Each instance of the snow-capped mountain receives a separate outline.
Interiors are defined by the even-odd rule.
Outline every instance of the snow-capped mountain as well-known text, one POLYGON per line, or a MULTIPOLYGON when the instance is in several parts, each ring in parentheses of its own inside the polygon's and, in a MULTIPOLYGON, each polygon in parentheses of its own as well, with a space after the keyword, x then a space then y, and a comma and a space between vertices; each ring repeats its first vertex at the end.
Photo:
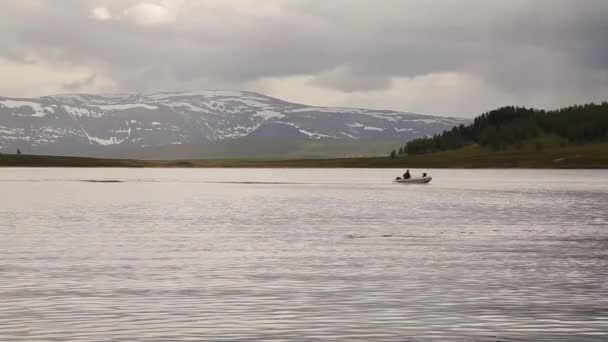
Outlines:
POLYGON ((174 145, 204 145, 210 142, 245 137, 316 139, 355 141, 399 139, 403 141, 440 132, 458 124, 467 123, 466 119, 427 116, 411 113, 381 110, 315 107, 290 103, 252 92, 236 91, 196 91, 192 92, 167 92, 105 96, 81 94, 60 95, 25 99, 0 97, 0 152, 12 153, 18 148, 27 153, 54 153, 85 155, 95 150, 174 145))

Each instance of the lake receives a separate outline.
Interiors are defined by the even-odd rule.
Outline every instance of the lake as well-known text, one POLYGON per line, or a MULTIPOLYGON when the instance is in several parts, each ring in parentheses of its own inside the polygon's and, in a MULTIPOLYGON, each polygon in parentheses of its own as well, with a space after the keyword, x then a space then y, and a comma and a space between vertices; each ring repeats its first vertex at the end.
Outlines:
POLYGON ((404 170, 317 169, 0 169, 0 341, 311 341, 608 341, 608 171, 506 170, 413 170, 414 175, 428 171, 435 179, 428 185, 390 184, 404 170))

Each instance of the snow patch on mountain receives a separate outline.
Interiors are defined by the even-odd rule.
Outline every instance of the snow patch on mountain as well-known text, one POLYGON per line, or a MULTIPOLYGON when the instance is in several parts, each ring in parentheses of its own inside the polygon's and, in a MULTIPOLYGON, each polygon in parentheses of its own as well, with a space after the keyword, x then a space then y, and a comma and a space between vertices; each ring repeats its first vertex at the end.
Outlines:
POLYGON ((285 125, 291 126, 295 128, 301 133, 309 137, 310 138, 316 139, 327 138, 337 139, 337 137, 335 136, 310 131, 303 129, 297 125, 292 123, 286 122, 278 122, 285 125))
POLYGON ((87 137, 90 141, 99 145, 107 146, 114 145, 122 143, 125 139, 119 139, 115 137, 112 137, 108 139, 104 139, 88 135, 87 136, 87 137))
POLYGON ((239 97, 243 96, 243 92, 239 91, 210 90, 202 90, 204 91, 178 92, 149 93, 143 94, 144 97, 155 100, 160 100, 177 97, 194 97, 198 96, 209 97, 239 97))
POLYGON ((31 152, 51 146, 61 146, 56 152, 62 154, 65 148, 74 151, 84 151, 100 147, 125 147, 161 146, 173 144, 202 145, 210 142, 249 136, 269 138, 278 137, 282 139, 336 139, 345 141, 384 139, 405 141, 438 133, 469 121, 465 119, 434 117, 405 112, 342 107, 338 108, 311 106, 291 103, 252 92, 213 90, 202 91, 104 95, 74 94, 56 95, 30 99, 0 98, 0 147, 28 147, 31 152))
POLYGON ((1 126, 0 127, 0 134, 4 134, 7 135, 7 138, 11 138, 14 134, 22 134, 24 131, 24 129, 18 128, 12 128, 1 126))
POLYGON ((393 122, 398 122, 398 120, 395 116, 390 114, 386 114, 371 112, 366 112, 365 114, 373 117, 388 121, 393 122))
POLYGON ((357 140, 361 139, 350 134, 344 132, 340 132, 340 134, 342 134, 348 137, 349 138, 356 140, 357 140))
POLYGON ((262 108, 267 108, 268 106, 268 104, 258 101, 254 100, 250 98, 243 98, 238 100, 238 102, 240 102, 246 105, 251 107, 262 108))
POLYGON ((7 108, 14 109, 19 109, 24 107, 28 107, 35 113, 31 114, 17 113, 17 115, 21 116, 44 117, 48 114, 40 103, 26 101, 8 100, 4 100, 0 101, 0 105, 2 105, 7 108))
POLYGON ((119 130, 114 133, 126 133, 126 137, 122 138, 116 137, 117 136, 112 136, 106 139, 97 137, 90 134, 85 130, 82 130, 85 135, 90 142, 103 146, 107 146, 116 145, 120 144, 128 140, 131 135, 131 129, 129 126, 128 130, 119 130))
POLYGON ((342 113, 361 113, 361 109, 352 108, 336 107, 310 107, 306 106, 303 108, 299 108, 290 110, 290 112, 294 113, 305 112, 321 112, 342 113))
POLYGON ((427 124, 436 123, 438 123, 439 122, 435 119, 411 119, 407 120, 407 119, 403 121, 410 122, 419 122, 427 124))
POLYGON ((180 108, 194 112, 207 112, 207 110, 203 108, 194 105, 194 104, 186 102, 172 102, 168 103, 163 103, 162 105, 172 108, 180 108))
POLYGON ((76 118, 84 117, 99 118, 103 117, 104 114, 90 109, 85 108, 73 107, 66 105, 63 106, 63 107, 65 111, 69 113, 72 117, 78 117, 76 118))
POLYGON ((285 115, 281 113, 275 111, 267 110, 262 110, 264 111, 257 112, 254 114, 252 115, 255 117, 259 117, 265 119, 263 120, 267 120, 275 118, 281 118, 285 117, 285 115))
POLYGON ((150 110, 155 110, 159 108, 159 107, 151 105, 143 104, 117 104, 113 105, 93 105, 101 109, 113 111, 123 110, 127 110, 137 108, 144 108, 150 110))

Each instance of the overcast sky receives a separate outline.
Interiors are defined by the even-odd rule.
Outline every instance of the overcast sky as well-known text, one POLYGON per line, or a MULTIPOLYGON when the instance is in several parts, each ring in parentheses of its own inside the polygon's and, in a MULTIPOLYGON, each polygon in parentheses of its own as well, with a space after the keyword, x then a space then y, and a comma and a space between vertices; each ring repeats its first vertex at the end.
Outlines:
POLYGON ((252 90, 291 101, 313 105, 348 106, 402 110, 429 114, 471 117, 498 106, 510 104, 553 108, 570 104, 608 100, 608 1, 603 0, 191 0, 1 0, 0 5, 0 95, 22 97, 75 92, 103 93, 208 89, 229 89, 252 90))

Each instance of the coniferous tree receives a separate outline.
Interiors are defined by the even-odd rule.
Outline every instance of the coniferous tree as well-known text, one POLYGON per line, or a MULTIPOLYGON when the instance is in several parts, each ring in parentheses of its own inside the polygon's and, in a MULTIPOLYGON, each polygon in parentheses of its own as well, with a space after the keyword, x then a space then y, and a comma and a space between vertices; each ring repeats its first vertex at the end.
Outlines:
POLYGON ((496 150, 504 149, 514 145, 518 148, 522 146, 524 141, 536 138, 542 134, 551 134, 560 136, 564 140, 559 144, 564 146, 570 143, 586 143, 600 141, 608 141, 608 101, 601 104, 590 104, 579 106, 574 106, 552 111, 537 110, 520 107, 503 107, 480 115, 468 126, 461 125, 430 137, 416 139, 407 143, 403 153, 412 154, 430 153, 460 148, 467 145, 476 144, 496 150))

